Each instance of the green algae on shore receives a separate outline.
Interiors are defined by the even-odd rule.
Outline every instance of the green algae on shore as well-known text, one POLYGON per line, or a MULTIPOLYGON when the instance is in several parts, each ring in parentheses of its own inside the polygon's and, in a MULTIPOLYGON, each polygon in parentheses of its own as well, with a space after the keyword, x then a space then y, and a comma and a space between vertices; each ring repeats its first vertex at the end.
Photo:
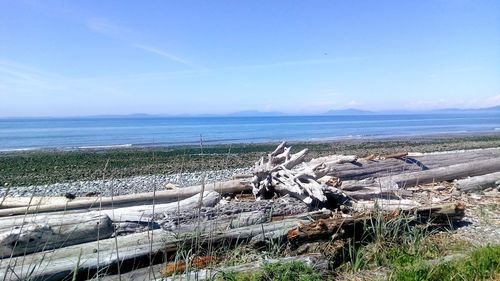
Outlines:
MULTIPOLYGON (((142 148, 126 148, 99 150, 47 151, 13 152, 0 154, 0 183, 5 186, 34 185, 83 180, 101 179, 105 177, 126 177, 140 175, 167 174, 189 172, 238 168, 250 166, 259 158, 275 147, 275 142, 265 144, 244 144, 204 146, 202 155, 199 147, 193 146, 142 148)), ((359 156, 365 156, 371 154, 386 154, 403 151, 424 152, 496 147, 500 147, 500 135, 487 135, 485 136, 466 136, 450 137, 382 139, 376 140, 347 140, 323 142, 292 142, 294 152, 306 148, 310 149, 309 157, 317 157, 332 154, 355 154, 359 156)))

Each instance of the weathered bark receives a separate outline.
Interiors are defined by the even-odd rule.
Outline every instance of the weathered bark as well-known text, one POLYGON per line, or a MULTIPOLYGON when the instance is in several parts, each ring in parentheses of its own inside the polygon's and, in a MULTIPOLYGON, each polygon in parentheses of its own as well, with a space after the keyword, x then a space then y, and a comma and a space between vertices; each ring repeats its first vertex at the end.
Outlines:
POLYGON ((226 231, 228 229, 236 228, 245 226, 290 218, 297 218, 294 216, 306 213, 315 216, 314 213, 308 213, 309 207, 302 202, 289 196, 285 196, 272 200, 266 200, 247 202, 232 201, 232 203, 220 204, 213 208, 202 208, 201 212, 193 211, 189 211, 166 213, 165 218, 159 221, 163 229, 177 233, 213 231, 218 232, 226 231))
POLYGON ((388 211, 392 211, 400 209, 401 210, 410 210, 418 207, 422 205, 414 200, 405 199, 395 200, 388 199, 390 200, 384 199, 375 199, 368 201, 360 201, 353 203, 352 207, 355 211, 360 212, 371 211, 375 210, 388 211))
MULTIPOLYGON (((288 231, 288 241, 294 245, 306 241, 311 241, 318 239, 332 238, 332 234, 336 238, 351 237, 355 234, 359 235, 362 234, 364 225, 369 221, 379 219, 370 214, 345 218, 339 217, 324 219, 301 225, 288 231)), ((460 203, 454 204, 447 204, 429 207, 423 207, 412 210, 403 211, 390 214, 380 217, 386 221, 396 218, 401 215, 405 216, 409 219, 421 223, 430 221, 434 223, 446 223, 463 218, 465 209, 464 205, 460 203)))
POLYGON ((76 216, 69 214, 38 218, 35 216, 17 217, 7 221, 0 221, 0 258, 5 258, 47 250, 108 238, 113 234, 114 228, 110 219, 107 215, 96 212, 85 213, 76 216))
POLYGON ((395 153, 387 155, 382 157, 382 159, 388 159, 393 158, 397 159, 404 158, 408 156, 408 152, 397 152, 399 153, 395 153))
POLYGON ((249 182, 242 180, 230 180, 232 181, 220 182, 212 184, 207 184, 204 188, 201 186, 194 186, 173 190, 166 190, 146 193, 134 194, 111 197, 94 198, 87 200, 80 200, 73 202, 68 202, 65 204, 43 205, 37 206, 21 207, 6 209, 0 209, 0 217, 25 214, 45 212, 52 212, 68 210, 96 208, 114 206, 132 206, 142 204, 162 203, 169 203, 184 199, 197 194, 203 190, 208 191, 216 191, 221 194, 232 193, 237 193, 251 190, 251 186, 249 182))
POLYGON ((465 204, 458 202, 460 203, 451 203, 432 206, 426 206, 420 207, 414 210, 402 211, 406 214, 413 215, 415 219, 419 222, 424 223, 430 221, 434 223, 441 223, 448 224, 453 221, 459 220, 463 218, 465 214, 465 204))
POLYGON ((471 192, 480 191, 492 187, 496 187, 497 183, 500 179, 500 172, 495 172, 497 173, 492 173, 479 176, 472 177, 456 181, 454 185, 456 189, 462 192, 471 192))

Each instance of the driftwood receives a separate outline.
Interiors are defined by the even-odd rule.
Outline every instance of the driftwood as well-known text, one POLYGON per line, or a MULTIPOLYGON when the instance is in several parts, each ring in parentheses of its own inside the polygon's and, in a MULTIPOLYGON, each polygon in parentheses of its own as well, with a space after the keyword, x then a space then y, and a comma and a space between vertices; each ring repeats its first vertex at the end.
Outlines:
MULTIPOLYGON (((487 180, 489 184, 499 181, 492 179, 500 170, 500 149, 483 151, 415 155, 411 153, 385 156, 385 160, 359 159, 355 156, 333 155, 306 161, 307 149, 292 155, 291 148, 282 143, 265 158, 256 163, 251 180, 238 180, 179 189, 113 197, 81 198, 70 201, 59 198, 52 201, 39 198, 12 200, 6 197, 2 207, 27 204, 21 208, 0 209, 0 255, 13 258, 0 260, 0 279, 9 280, 60 280, 69 276, 78 267, 77 279, 91 278, 120 272, 139 278, 157 266, 137 270, 128 274, 124 272, 165 261, 168 256, 175 255, 182 248, 195 244, 201 247, 245 243, 255 248, 269 243, 284 243, 288 240, 292 247, 313 240, 351 238, 363 233, 363 225, 381 218, 387 221, 402 217, 413 223, 431 222, 445 225, 464 216, 464 207, 460 204, 448 204, 432 206, 421 206, 415 201, 404 199, 408 192, 404 187, 437 181, 474 177, 456 182, 487 180), (283 197, 249 202, 247 198, 220 201, 220 193, 238 193, 252 190, 257 199, 270 198, 277 194, 283 197), (342 211, 365 210, 362 215, 351 216, 337 213, 333 218, 331 210, 311 211, 319 205, 331 208, 335 201, 342 211), (373 208, 391 213, 365 213, 373 208)), ((195 274, 211 277, 204 269, 195 274)))
POLYGON ((64 204, 71 201, 75 202, 76 201, 88 201, 90 198, 78 198, 71 200, 65 197, 61 197, 5 197, 0 200, 0 209, 10 208, 23 207, 30 205, 35 206, 39 205, 64 204))
POLYGON ((498 182, 500 179, 500 172, 495 172, 497 173, 492 173, 479 176, 472 177, 456 181, 454 185, 457 190, 464 192, 471 192, 483 190, 492 187, 498 186, 498 182))
POLYGON ((202 207, 213 207, 219 202, 220 198, 219 192, 211 191, 204 191, 202 198, 200 194, 195 195, 181 201, 163 204, 148 205, 101 210, 101 212, 107 214, 113 222, 134 221, 150 221, 152 216, 155 214, 161 214, 170 212, 196 209, 202 207))
POLYGON ((406 199, 399 199, 395 200, 391 199, 374 199, 370 200, 361 200, 353 203, 352 209, 358 212, 363 212, 375 210, 387 211, 402 210, 409 210, 420 207, 422 205, 414 200, 406 199))
MULTIPOLYGON (((134 269, 134 261, 145 260, 156 257, 160 254, 174 253, 183 245, 189 245, 196 238, 204 244, 210 244, 214 246, 222 242, 227 243, 236 242, 253 241, 259 244, 271 238, 282 242, 288 235, 290 239, 290 229, 297 230, 297 225, 314 227, 310 222, 310 218, 318 220, 315 229, 326 229, 316 233, 296 234, 307 239, 313 239, 334 234, 340 224, 355 227, 360 220, 350 218, 332 219, 325 218, 324 214, 305 213, 294 217, 267 223, 229 229, 222 232, 215 231, 205 228, 209 232, 198 234, 194 233, 172 234, 163 230, 157 230, 93 242, 61 248, 52 251, 32 254, 22 257, 9 259, 0 264, 0 276, 4 276, 6 280, 23 280, 30 276, 35 280, 60 280, 71 274, 78 262, 78 275, 82 277, 93 277, 98 272, 103 274, 116 272, 120 264, 128 264, 128 270, 134 269)), ((449 219, 456 219, 460 217, 460 210, 464 211, 456 206, 448 207, 436 206, 432 208, 423 208, 410 212, 415 218, 423 220, 444 218, 449 219)), ((294 243, 298 240, 291 237, 290 242, 294 243)), ((348 229, 343 228, 346 234, 348 229)), ((217 223, 216 219, 213 223, 217 223)))
POLYGON ((179 233, 212 231, 221 232, 229 229, 264 223, 291 218, 297 218, 296 216, 302 216, 306 214, 316 217, 316 213, 320 214, 323 212, 308 212, 309 208, 303 202, 289 196, 285 196, 272 200, 267 200, 244 202, 233 201, 229 203, 222 202, 213 208, 202 208, 198 213, 198 210, 194 210, 170 213, 165 214, 165 218, 159 221, 163 229, 179 234, 179 233))
POLYGON ((454 204, 447 204, 429 207, 423 207, 411 210, 392 213, 384 216, 374 216, 371 214, 345 218, 343 217, 336 217, 328 219, 322 219, 306 224, 300 225, 288 231, 288 241, 294 245, 304 241, 310 241, 318 239, 332 238, 332 234, 334 238, 352 237, 354 234, 359 235, 363 233, 363 228, 369 220, 383 219, 389 221, 402 215, 410 219, 421 223, 430 221, 434 223, 446 223, 463 218, 465 209, 464 205, 460 203, 454 204))
POLYGON ((40 215, 40 217, 34 216, 19 217, 0 221, 0 258, 5 258, 47 250, 108 238, 113 234, 114 228, 110 219, 107 215, 96 212, 92 212, 82 215, 75 216, 70 214, 64 215, 46 216, 40 215))
POLYGON ((295 225, 308 222, 309 214, 303 214, 303 219, 294 218, 262 224, 230 229, 221 233, 204 233, 200 234, 188 233, 182 235, 169 233, 163 230, 157 230, 113 238, 55 249, 52 251, 36 253, 7 260, 0 264, 0 276, 4 276, 6 280, 25 280, 29 276, 34 280, 60 280, 70 275, 79 261, 78 274, 90 278, 99 272, 104 275, 108 272, 116 271, 119 264, 129 264, 135 261, 142 260, 162 254, 174 253, 183 245, 188 245, 197 238, 204 243, 211 243, 215 245, 222 242, 229 243, 233 241, 247 241, 253 237, 262 233, 274 232, 280 230, 284 232, 295 225))
POLYGON ((382 157, 382 159, 387 159, 394 158, 398 159, 407 157, 408 156, 408 152, 397 152, 399 153, 390 154, 382 157))
POLYGON ((150 222, 153 214, 153 208, 156 213, 190 210, 201 207, 214 206, 220 198, 219 193, 212 191, 206 191, 200 203, 200 195, 196 195, 187 199, 174 203, 140 206, 88 212, 60 214, 54 213, 9 217, 0 219, 0 257, 2 258, 52 249, 108 238, 114 233, 112 222, 117 223, 124 221, 150 222))
POLYGON ((500 158, 500 149, 485 149, 481 150, 468 151, 433 153, 417 154, 417 156, 408 156, 403 159, 396 159, 392 158, 383 160, 371 160, 359 159, 354 163, 331 164, 328 168, 327 174, 335 176, 344 181, 349 180, 360 180, 368 178, 377 178, 391 176, 405 173, 421 171, 432 170, 437 168, 449 166, 460 163, 466 163, 474 161, 500 158))
POLYGON ((262 158, 255 164, 252 181, 253 189, 253 193, 257 199, 264 199, 272 197, 276 193, 283 195, 289 195, 304 201, 305 203, 310 204, 314 202, 326 202, 329 194, 341 196, 341 192, 337 188, 320 183, 318 179, 326 175, 325 171, 328 165, 343 163, 347 161, 355 161, 357 157, 345 156, 332 156, 315 159, 298 167, 298 165, 303 163, 308 150, 306 149, 294 154, 290 154, 291 147, 286 147, 286 143, 282 142, 274 151, 268 155, 267 162, 262 158))
POLYGON ((448 181, 456 179, 459 179, 471 176, 477 176, 500 171, 500 158, 494 158, 496 159, 491 159, 475 161, 443 167, 433 169, 424 171, 408 173, 385 177, 378 179, 380 186, 384 186, 396 184, 401 188, 418 185, 419 184, 424 184, 442 181, 448 181))
POLYGON ((232 193, 237 193, 245 191, 249 191, 251 187, 250 183, 244 180, 230 180, 232 181, 220 182, 204 186, 194 186, 173 190, 167 190, 145 193, 134 194, 109 197, 94 198, 86 200, 82 199, 74 202, 68 202, 64 204, 44 205, 31 205, 27 207, 21 207, 6 209, 0 209, 0 217, 4 216, 21 215, 33 213, 63 211, 68 210, 81 209, 98 208, 114 206, 135 206, 139 204, 167 203, 174 202, 196 195, 202 191, 216 191, 221 194, 232 193))

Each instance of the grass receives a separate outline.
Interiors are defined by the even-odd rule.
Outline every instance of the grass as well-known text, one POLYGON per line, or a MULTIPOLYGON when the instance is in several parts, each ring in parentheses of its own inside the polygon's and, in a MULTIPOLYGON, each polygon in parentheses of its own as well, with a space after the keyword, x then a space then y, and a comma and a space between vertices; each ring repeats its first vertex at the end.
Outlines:
POLYGON ((365 275, 368 271, 388 271, 387 280, 417 281, 432 280, 438 281, 442 280, 446 281, 459 280, 463 281, 484 280, 500 280, 500 245, 473 248, 469 243, 454 237, 451 233, 444 231, 431 230, 428 226, 414 226, 403 218, 399 218, 386 222, 381 217, 377 217, 365 225, 362 239, 355 243, 351 242, 347 243, 343 251, 343 260, 341 264, 336 270, 339 275, 346 273, 352 278, 358 273, 365 275))
POLYGON ((390 280, 418 281, 422 280, 437 281, 446 281, 459 280, 463 281, 476 280, 498 280, 500 277, 500 245, 494 246, 487 246, 475 249, 468 257, 440 263, 436 265, 432 265, 422 262, 414 263, 397 269, 390 278, 390 280))
POLYGON ((293 262, 279 263, 268 263, 264 265, 262 269, 256 272, 252 273, 245 272, 245 273, 226 272, 220 273, 213 279, 217 281, 289 281, 293 280, 302 281, 320 281, 324 279, 311 267, 302 262, 294 261, 293 262))
MULTIPOLYGON (((372 220, 367 222, 364 227, 362 237, 355 242, 351 241, 345 244, 340 257, 341 261, 335 263, 340 264, 336 270, 339 275, 345 272, 352 274, 365 270, 377 270, 383 268, 390 272, 399 272, 402 268, 406 268, 416 264, 421 264, 451 254, 467 252, 470 248, 470 244, 460 240, 456 239, 444 229, 434 230, 428 225, 414 225, 408 220, 403 217, 396 218, 389 221, 385 221, 381 214, 375 216, 372 220)), ((414 279, 417 280, 426 280, 424 279, 414 279)), ((338 256, 332 258, 338 259, 338 256)))

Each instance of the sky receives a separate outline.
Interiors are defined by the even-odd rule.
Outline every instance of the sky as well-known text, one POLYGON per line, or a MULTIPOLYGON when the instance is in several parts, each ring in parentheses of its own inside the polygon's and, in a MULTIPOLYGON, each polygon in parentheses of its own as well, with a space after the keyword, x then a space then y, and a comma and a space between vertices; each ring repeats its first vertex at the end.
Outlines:
POLYGON ((332 109, 354 108, 374 111, 395 110, 424 110, 444 108, 476 108, 500 105, 500 0, 426 0, 392 1, 380 0, 270 1, 266 0, 236 1, 190 1, 53 1, 0 0, 0 117, 30 116, 71 116, 144 113, 151 114, 214 114, 249 110, 276 111, 294 114, 316 114, 332 109))

